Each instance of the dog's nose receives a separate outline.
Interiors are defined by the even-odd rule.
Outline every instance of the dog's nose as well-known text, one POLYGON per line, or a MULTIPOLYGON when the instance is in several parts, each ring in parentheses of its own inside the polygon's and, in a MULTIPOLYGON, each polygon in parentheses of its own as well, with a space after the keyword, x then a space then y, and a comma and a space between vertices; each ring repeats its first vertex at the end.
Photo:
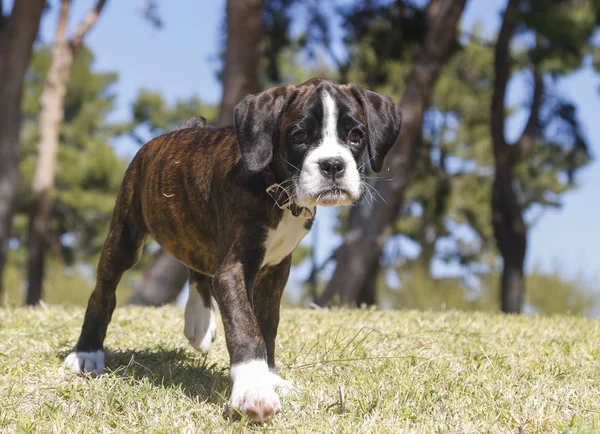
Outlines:
POLYGON ((345 170, 346 165, 343 159, 336 157, 330 158, 319 161, 319 166, 323 174, 328 178, 334 179, 342 175, 345 170))

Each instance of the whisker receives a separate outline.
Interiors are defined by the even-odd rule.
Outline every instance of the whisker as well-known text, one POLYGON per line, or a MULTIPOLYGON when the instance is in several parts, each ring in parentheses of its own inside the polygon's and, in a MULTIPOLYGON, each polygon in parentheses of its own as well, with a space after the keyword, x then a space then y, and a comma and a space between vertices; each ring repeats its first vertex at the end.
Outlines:
POLYGON ((371 186, 372 192, 376 194, 386 205, 388 204, 384 197, 383 197, 377 189, 371 186))
POLYGON ((375 193, 385 204, 389 204, 387 202, 375 187, 365 182, 362 182, 362 186, 366 187, 366 191, 370 194, 373 202, 372 203, 376 201, 376 197, 372 194, 375 193))
POLYGON ((367 158, 367 161, 364 162, 358 169, 360 171, 364 166, 365 168, 366 164, 371 162, 372 161, 372 157, 367 158))
MULTIPOLYGON (((384 178, 377 176, 368 176, 364 174, 361 173, 361 176, 367 179, 371 179, 375 181, 375 180, 382 179, 388 182, 393 180, 394 179, 393 175, 391 178, 384 178)), ((357 170, 360 171, 368 162, 369 164, 372 159, 373 158, 369 158, 366 162, 361 165, 357 170)))
MULTIPOLYGON (((366 194, 364 197, 366 201, 369 206, 372 206, 374 202, 373 194, 371 192, 368 188, 365 188, 365 192, 368 193, 368 197, 366 194), (369 199, 371 200, 369 203, 369 199)), ((366 185, 368 184, 363 184, 366 185)))
POLYGON ((361 178, 364 180, 367 180, 375 182, 381 178, 377 176, 368 176, 364 174, 361 174, 361 178))
POLYGON ((367 187, 365 191, 368 193, 368 196, 365 196, 366 200, 368 205, 371 206, 374 204, 375 200, 375 199, 371 191, 370 191, 367 187), (369 201, 369 197, 370 199, 370 204, 369 201))
POLYGON ((281 155, 282 160, 300 172, 302 170, 300 169, 291 163, 283 157, 281 155))

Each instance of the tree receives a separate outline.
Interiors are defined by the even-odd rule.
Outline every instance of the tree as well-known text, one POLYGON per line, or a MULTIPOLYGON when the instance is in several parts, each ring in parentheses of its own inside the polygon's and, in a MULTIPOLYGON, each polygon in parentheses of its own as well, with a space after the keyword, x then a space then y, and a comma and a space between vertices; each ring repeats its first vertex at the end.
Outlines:
POLYGON ((501 309, 508 313, 520 313, 524 298, 524 264, 527 246, 527 227, 522 214, 524 203, 520 200, 515 189, 515 172, 518 165, 529 152, 539 147, 539 141, 546 141, 556 150, 558 155, 564 155, 570 182, 575 171, 589 160, 586 144, 579 129, 572 104, 559 103, 554 110, 570 131, 572 139, 569 152, 565 156, 564 145, 544 136, 540 115, 545 89, 543 75, 544 71, 557 75, 566 73, 580 66, 590 37, 598 21, 596 16, 597 6, 590 1, 574 3, 570 2, 545 0, 508 0, 495 49, 494 69, 495 73, 494 88, 491 105, 491 131, 495 162, 495 174, 491 204, 492 210, 492 222, 497 245, 503 260, 501 287, 501 309), (527 52, 527 62, 534 81, 529 117, 521 137, 513 144, 508 144, 505 135, 505 96, 511 68, 510 45, 519 24, 534 32, 536 44, 527 52))
MULTIPOLYGON (((244 1, 228 0, 226 6, 227 39, 224 60, 224 67, 222 75, 223 94, 220 108, 216 123, 217 127, 233 124, 233 108, 245 95, 259 91, 258 73, 260 57, 261 25, 261 17, 263 5, 262 0, 248 0, 244 1)), ((161 251, 155 258, 151 266, 146 272, 142 284, 136 289, 136 293, 130 302, 137 304, 160 305, 174 301, 188 277, 188 271, 186 267, 165 251, 161 251)))
MULTIPOLYGON (((46 238, 48 244, 46 272, 48 282, 43 298, 63 302, 82 301, 81 296, 68 293, 76 287, 78 291, 86 290, 82 280, 88 284, 105 239, 114 205, 114 201, 125 172, 126 162, 117 156, 109 142, 125 134, 130 134, 143 143, 150 137, 172 130, 184 120, 201 113, 212 119, 216 118, 217 108, 204 104, 196 97, 177 101, 169 106, 159 93, 141 90, 133 108, 134 119, 130 122, 112 123, 107 119, 114 108, 115 93, 113 87, 117 80, 116 73, 95 71, 94 56, 85 45, 74 60, 65 98, 64 116, 60 131, 60 146, 57 156, 56 180, 46 238)), ((15 245, 25 246, 28 238, 28 218, 34 199, 31 188, 37 163, 37 147, 39 143, 39 115, 41 108, 41 98, 52 59, 52 47, 42 46, 34 53, 26 78, 23 106, 22 139, 23 158, 20 167, 20 180, 13 234, 15 245)), ((24 248, 17 248, 11 255, 12 275, 16 275, 16 269, 25 269, 24 248)), ((150 257, 144 257, 137 267, 129 284, 123 283, 124 294, 129 295, 131 286, 139 279, 139 270, 149 267, 150 257)), ((14 288, 20 279, 13 277, 14 288)))
POLYGON ((233 124, 233 107, 247 94, 259 92, 258 72, 261 55, 260 46, 262 31, 261 21, 263 4, 263 0, 247 0, 243 2, 228 0, 226 5, 227 37, 222 84, 222 96, 220 112, 215 126, 220 127, 233 124))
POLYGON ((40 137, 37 166, 32 187, 35 199, 31 209, 29 231, 28 287, 26 301, 26 305, 36 305, 41 301, 48 224, 52 203, 51 197, 55 182, 57 158, 60 136, 60 126, 64 116, 64 106, 68 83, 74 60, 83 44, 83 40, 96 23, 107 0, 98 0, 94 7, 79 24, 70 40, 67 36, 68 17, 71 7, 71 0, 62 0, 52 59, 41 100, 40 125, 40 137))
POLYGON ((414 158, 418 150, 418 143, 415 139, 421 127, 425 112, 430 103, 435 83, 442 67, 455 44, 458 22, 467 0, 440 1, 431 0, 426 9, 427 29, 422 44, 416 53, 401 104, 403 121, 400 135, 397 142, 388 154, 382 173, 384 178, 393 173, 393 179, 379 179, 375 186, 382 198, 382 202, 373 204, 368 210, 363 207, 353 208, 350 214, 354 213, 357 224, 346 233, 343 244, 337 252, 337 266, 334 274, 318 301, 321 306, 330 302, 336 294, 340 295, 342 304, 352 305, 356 303, 358 293, 363 286, 369 272, 379 258, 385 243, 393 233, 393 229, 404 191, 410 182, 414 158))
POLYGON ((502 311, 516 313, 520 312, 523 301, 524 287, 523 269, 526 250, 526 227, 516 195, 512 185, 514 167, 520 156, 533 139, 539 127, 538 116, 543 90, 542 78, 538 71, 534 71, 535 87, 530 117, 522 137, 515 145, 509 145, 506 141, 504 133, 505 125, 505 96, 509 75, 509 46, 516 27, 518 0, 509 0, 504 16, 495 51, 495 78, 491 109, 491 132, 496 165, 494 185, 492 197, 492 219, 497 244, 504 261, 503 266, 501 289, 502 295, 502 311))
MULTIPOLYGON (((469 42, 454 48, 437 81, 430 108, 426 112, 415 140, 416 154, 411 164, 414 176, 404 195, 403 203, 394 218, 396 222, 387 238, 385 252, 368 270, 363 285, 350 304, 375 303, 375 288, 381 288, 380 267, 392 272, 403 269, 409 273, 414 264, 401 249, 399 241, 412 240, 420 250, 415 259, 420 263, 420 271, 429 270, 434 262, 452 262, 470 284, 485 273, 495 273, 497 261, 491 211, 485 204, 491 196, 494 171, 489 109, 492 99, 494 71, 494 45, 482 39, 480 25, 464 32, 462 40, 469 42)), ((424 13, 410 2, 373 1, 361 4, 345 14, 348 47, 351 66, 349 76, 352 81, 388 94, 402 91, 410 68, 410 61, 424 30, 424 13), (394 41, 395 50, 391 50, 389 41, 394 41)), ((515 166, 513 182, 522 212, 560 206, 561 195, 575 186, 573 181, 576 171, 589 161, 587 145, 578 125, 575 107, 568 99, 552 91, 551 84, 546 83, 547 90, 539 116, 539 130, 529 152, 515 166)), ((530 69, 534 58, 542 59, 551 74, 561 74, 580 66, 580 57, 571 54, 586 52, 586 37, 595 18, 592 10, 584 14, 574 12, 573 16, 588 17, 582 25, 547 25, 551 27, 575 29, 574 35, 553 38, 566 46, 565 37, 579 37, 573 48, 560 47, 542 54, 536 49, 521 50, 513 55, 517 67, 522 70, 530 69), (558 54, 559 48, 570 55, 558 54)), ((372 197, 352 210, 348 219, 344 210, 340 215, 345 223, 340 226, 341 232, 347 234, 355 228, 361 229, 363 222, 359 216, 370 216, 370 201, 386 201, 369 188, 372 197)), ((528 14, 521 21, 537 22, 528 14)), ((368 175, 365 179, 373 185, 375 179, 368 175)), ((390 181, 390 175, 383 174, 383 181, 390 181)), ((507 115, 519 108, 510 107, 507 115)), ((549 22, 556 22, 556 18, 551 16, 549 22)), ((536 223, 534 217, 527 225, 536 223)), ((547 15, 548 6, 541 12, 547 15)))
POLYGON ((12 224, 17 188, 17 179, 19 159, 19 133, 21 121, 21 106, 24 78, 30 58, 33 44, 37 33, 43 10, 46 4, 45 0, 15 0, 12 11, 8 16, 4 16, 3 9, 3 2, 0 0, 0 294, 2 290, 3 272, 7 260, 9 240, 11 235, 12 224))
MULTIPOLYGON (((94 262, 103 245, 116 195, 125 170, 125 162, 116 155, 108 141, 123 133, 126 125, 109 123, 107 118, 113 109, 115 96, 112 89, 117 80, 116 73, 93 71, 94 55, 83 45, 72 66, 71 77, 67 84, 64 105, 64 116, 60 126, 60 147, 57 152, 55 186, 50 198, 52 202, 45 237, 50 252, 68 265, 82 264, 94 262)), ((40 46, 34 54, 26 77, 25 90, 23 97, 22 148, 23 157, 20 167, 20 180, 13 236, 21 247, 26 245, 29 234, 28 218, 37 198, 31 188, 38 165, 38 149, 41 126, 38 122, 41 110, 41 98, 46 86, 46 79, 52 63, 53 52, 49 46, 40 46)))
MULTIPOLYGON (((345 23, 346 35, 344 39, 350 53, 349 60, 341 67, 340 77, 348 77, 354 82, 387 95, 401 94, 404 90, 406 80, 410 71, 411 60, 424 38, 426 26, 426 9, 409 1, 388 2, 372 1, 363 3, 358 2, 343 14, 345 23)), ((367 275, 356 297, 356 305, 373 305, 377 303, 376 289, 382 261, 377 260, 368 270, 367 275)), ((359 216, 369 212, 368 203, 379 200, 376 190, 372 185, 376 177, 366 166, 369 200, 356 206, 365 208, 349 216, 344 232, 361 224, 359 216)), ((383 260, 392 263, 395 258, 387 258, 383 260)), ((420 140, 421 134, 416 139, 420 140)), ((408 209, 409 205, 402 208, 408 209)), ((345 213, 341 213, 343 219, 345 213)), ((340 65, 338 60, 335 64, 340 65)))

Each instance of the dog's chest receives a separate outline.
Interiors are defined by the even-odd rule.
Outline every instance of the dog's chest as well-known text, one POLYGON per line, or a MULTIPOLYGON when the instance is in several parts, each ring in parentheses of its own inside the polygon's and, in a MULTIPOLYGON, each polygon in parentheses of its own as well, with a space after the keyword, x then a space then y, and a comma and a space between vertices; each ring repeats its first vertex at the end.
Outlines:
POLYGON ((269 265, 277 265, 293 251, 309 231, 306 218, 300 217, 294 217, 290 211, 286 210, 283 217, 278 226, 274 229, 269 229, 265 245, 265 256, 263 260, 262 266, 269 265))

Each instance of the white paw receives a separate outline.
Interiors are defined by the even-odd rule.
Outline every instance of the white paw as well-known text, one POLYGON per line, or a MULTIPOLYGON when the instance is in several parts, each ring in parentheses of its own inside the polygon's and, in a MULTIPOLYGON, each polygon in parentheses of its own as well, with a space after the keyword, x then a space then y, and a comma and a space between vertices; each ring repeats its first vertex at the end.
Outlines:
POLYGON ((103 351, 100 350, 95 352, 71 352, 65 359, 64 363, 72 372, 81 373, 101 374, 105 368, 103 351))
POLYGON ((216 337, 216 321, 214 312, 210 307, 206 307, 201 297, 195 289, 196 288, 190 287, 189 296, 185 307, 184 320, 185 318, 184 333, 190 343, 194 348, 203 352, 208 352, 212 344, 216 337))
POLYGON ((282 378, 276 373, 272 371, 269 371, 270 379, 274 387, 279 389, 279 393, 283 396, 287 395, 293 388, 293 384, 289 381, 282 378))
POLYGON ((289 383, 269 371, 266 361, 255 360, 237 365, 231 367, 231 374, 233 381, 233 387, 230 401, 230 405, 232 409, 246 416, 255 422, 265 421, 280 412, 281 408, 279 397, 274 390, 276 381, 281 384, 285 383, 289 383))

